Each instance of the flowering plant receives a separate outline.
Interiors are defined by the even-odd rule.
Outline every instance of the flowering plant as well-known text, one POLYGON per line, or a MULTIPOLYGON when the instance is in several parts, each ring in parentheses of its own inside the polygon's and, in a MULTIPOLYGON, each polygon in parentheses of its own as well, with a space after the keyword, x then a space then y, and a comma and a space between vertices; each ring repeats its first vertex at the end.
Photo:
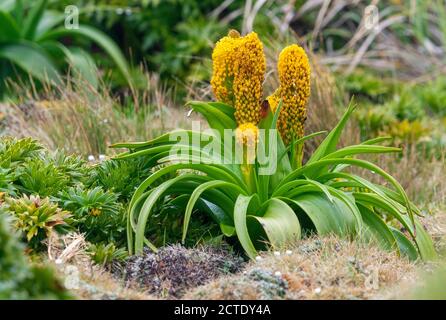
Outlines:
POLYGON ((355 106, 350 104, 337 126, 328 134, 306 163, 302 163, 303 145, 305 141, 324 132, 319 132, 304 136, 307 103, 310 96, 310 64, 305 51, 296 44, 287 47, 279 54, 278 67, 280 87, 264 101, 262 87, 266 66, 262 43, 254 32, 242 37, 238 32, 232 31, 215 45, 213 56, 213 73, 211 84, 217 102, 190 102, 189 106, 205 118, 212 130, 176 130, 146 142, 114 144, 115 148, 129 148, 128 152, 119 155, 118 159, 149 156, 151 165, 158 167, 137 189, 130 203, 127 219, 128 244, 130 253, 141 253, 145 244, 152 247, 145 234, 150 216, 160 204, 184 208, 183 241, 187 235, 188 225, 194 211, 210 215, 226 237, 236 237, 249 257, 254 258, 258 250, 268 246, 278 247, 312 232, 377 240, 384 248, 395 250, 412 258, 432 259, 436 256, 431 239, 416 218, 421 212, 408 198, 403 188, 393 177, 371 162, 355 158, 358 154, 400 152, 399 148, 388 147, 377 145, 386 138, 377 138, 352 146, 337 149, 341 133, 355 106), (382 177, 391 187, 376 184, 345 170, 353 166, 369 170, 382 177), (177 173, 173 178, 165 179, 171 173, 177 173))

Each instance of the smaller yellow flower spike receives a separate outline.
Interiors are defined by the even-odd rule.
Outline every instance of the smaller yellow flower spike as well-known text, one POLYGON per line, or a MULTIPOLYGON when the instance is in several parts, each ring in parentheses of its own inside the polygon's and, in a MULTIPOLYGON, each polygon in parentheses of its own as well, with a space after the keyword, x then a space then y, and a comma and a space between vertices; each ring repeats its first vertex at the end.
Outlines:
POLYGON ((257 126, 255 124, 251 123, 244 123, 239 126, 236 130, 235 134, 237 143, 242 144, 248 146, 254 146, 258 143, 259 135, 259 130, 257 126))
POLYGON ((304 132, 304 123, 306 119, 306 107, 310 94, 310 66, 308 58, 303 48, 295 44, 283 49, 279 56, 278 69, 280 84, 280 88, 271 96, 267 98, 273 111, 275 109, 281 97, 283 103, 278 120, 277 126, 280 133, 285 144, 289 144, 293 138, 297 139, 303 136, 304 132))
POLYGON ((267 100, 271 110, 273 114, 274 114, 279 103, 280 99, 280 88, 278 88, 274 93, 267 97, 267 100))
POLYGON ((228 35, 217 42, 212 55, 213 63, 213 73, 211 81, 211 85, 214 93, 217 100, 233 105, 236 108, 235 115, 238 125, 249 122, 256 124, 260 121, 261 115, 261 105, 263 97, 263 90, 262 86, 266 67, 266 60, 263 50, 263 46, 256 33, 252 32, 242 38, 236 30, 231 30, 228 35))

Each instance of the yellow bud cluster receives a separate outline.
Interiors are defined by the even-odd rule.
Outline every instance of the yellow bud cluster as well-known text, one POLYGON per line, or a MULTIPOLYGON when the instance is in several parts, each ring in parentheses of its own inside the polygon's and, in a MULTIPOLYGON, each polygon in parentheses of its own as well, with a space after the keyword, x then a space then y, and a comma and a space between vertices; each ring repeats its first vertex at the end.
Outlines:
POLYGON ((258 143, 259 135, 259 130, 257 126, 253 123, 246 123, 239 125, 239 126, 236 130, 235 134, 237 143, 242 144, 248 146, 254 146, 258 143))
POLYGON ((280 88, 278 88, 274 93, 267 97, 267 100, 273 114, 274 114, 279 103, 280 99, 280 88))
POLYGON ((255 31, 241 38, 237 31, 231 30, 228 35, 217 42, 212 55, 213 63, 213 73, 211 81, 211 85, 214 93, 217 100, 233 105, 235 108, 235 117, 238 124, 243 124, 249 122, 256 124, 260 121, 260 117, 261 105, 263 97, 263 90, 262 86, 266 67, 266 62, 262 44, 255 31))
POLYGON ((281 97, 282 105, 277 125, 279 131, 285 144, 289 144, 293 139, 297 139, 303 136, 304 132, 304 123, 306 119, 306 107, 310 94, 310 66, 308 58, 304 50, 298 45, 294 44, 283 49, 279 56, 278 67, 280 86, 278 90, 272 95, 267 98, 272 110, 275 110, 281 97))

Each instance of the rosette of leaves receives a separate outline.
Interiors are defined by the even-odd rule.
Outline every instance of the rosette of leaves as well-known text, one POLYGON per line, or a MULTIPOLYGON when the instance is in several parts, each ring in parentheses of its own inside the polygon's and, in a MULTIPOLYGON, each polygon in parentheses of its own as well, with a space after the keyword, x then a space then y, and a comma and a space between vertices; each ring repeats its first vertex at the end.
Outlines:
POLYGON ((304 49, 296 44, 285 47, 278 56, 278 70, 280 85, 263 103, 263 80, 266 69, 262 43, 254 32, 242 37, 237 31, 233 30, 217 42, 213 54, 213 74, 211 85, 218 102, 191 102, 190 107, 204 117, 213 131, 204 133, 185 130, 171 132, 147 142, 115 144, 119 148, 129 148, 128 152, 121 154, 117 159, 130 159, 142 156, 151 157, 152 163, 160 165, 158 170, 148 177, 135 192, 131 200, 127 217, 127 233, 129 252, 141 253, 145 244, 151 246, 146 233, 158 203, 168 205, 175 203, 184 213, 181 241, 185 241, 192 216, 196 209, 211 216, 226 237, 236 237, 249 257, 254 258, 259 250, 267 244, 277 248, 308 233, 332 234, 368 240, 373 237, 385 247, 406 254, 411 258, 431 259, 436 256, 431 239, 416 218, 421 212, 408 198, 402 186, 389 174, 373 163, 357 158, 358 155, 398 152, 402 149, 378 145, 384 138, 371 139, 358 145, 337 148, 341 134, 354 109, 352 102, 339 122, 303 164, 304 141, 325 132, 319 132, 304 136, 307 103, 311 93, 310 64, 304 49), (351 172, 351 166, 371 171, 385 181, 385 185, 372 182, 351 172), (162 179, 173 173, 178 173, 172 178, 162 179), (228 135, 226 129, 236 133, 228 135))
POLYGON ((70 216, 70 213, 61 209, 55 204, 50 202, 49 198, 42 199, 38 196, 25 196, 17 199, 10 197, 6 197, 4 205, 5 209, 14 217, 14 227, 24 233, 31 247, 38 247, 42 240, 46 238, 53 229, 57 229, 61 230, 61 226, 67 226, 66 222, 70 216))
POLYGON ((109 244, 101 243, 96 244, 92 244, 88 247, 87 251, 90 256, 95 263, 102 265, 106 265, 112 263, 113 261, 120 262, 124 261, 128 257, 128 253, 125 248, 121 248, 117 247, 114 243, 107 243, 109 244))
POLYGON ((43 148, 35 139, 29 138, 17 139, 13 137, 6 136, 0 138, 0 166, 5 168, 14 167, 18 164, 32 157, 38 156, 43 148))
POLYGON ((96 187, 92 189, 84 189, 80 187, 71 187, 59 193, 58 198, 60 206, 73 213, 73 226, 78 228, 80 232, 86 233, 86 240, 93 242, 112 241, 118 241, 122 239, 122 235, 125 228, 125 223, 122 206, 118 201, 118 195, 110 191, 105 191, 100 187, 96 187))
POLYGON ((18 177, 16 183, 18 187, 23 193, 30 194, 38 194, 44 197, 56 194, 67 186, 69 185, 69 179, 60 168, 59 168, 52 162, 44 161, 46 160, 39 158, 25 161, 17 171, 18 177))
MULTIPOLYGON (((128 244, 130 252, 141 253, 145 244, 151 246, 145 234, 156 204, 161 201, 178 204, 184 210, 183 241, 186 237, 190 219, 195 209, 210 215, 225 236, 237 238, 248 255, 253 258, 265 242, 275 246, 299 239, 305 232, 315 232, 322 235, 333 233, 342 236, 358 236, 364 239, 376 238, 384 248, 398 251, 412 258, 433 259, 436 255, 431 239, 416 218, 421 212, 408 198, 403 188, 392 176, 376 165, 368 161, 356 158, 360 154, 400 152, 399 148, 386 147, 377 145, 386 138, 376 138, 357 145, 337 148, 342 131, 354 109, 352 103, 337 125, 327 136, 305 164, 300 166, 291 162, 290 146, 286 147, 277 134, 277 170, 272 175, 258 175, 261 164, 257 162, 252 166, 254 183, 248 183, 241 171, 240 164, 219 163, 205 148, 217 135, 208 134, 185 130, 168 133, 150 141, 138 143, 120 143, 113 146, 130 150, 118 156, 118 160, 150 155, 154 162, 164 164, 161 168, 148 177, 137 189, 131 200, 127 217, 128 244), (379 185, 348 171, 348 167, 358 167, 371 171, 386 181, 390 186, 379 185), (199 147, 171 140, 170 136, 185 135, 202 143, 199 147), (167 175, 184 169, 189 170, 157 185, 158 180, 167 175), (197 154, 208 163, 193 163, 185 154, 197 154), (186 151, 172 155, 172 148, 180 148, 186 151)), ((237 129, 233 107, 219 102, 192 102, 190 106, 206 118, 210 126, 224 137, 223 129, 237 129)), ((269 130, 275 128, 280 108, 280 104, 274 115, 270 112, 259 124, 259 128, 269 130)), ((320 133, 315 133, 294 141, 297 145, 320 133)), ((268 139, 260 139, 259 146, 268 148, 268 139)), ((224 140, 219 144, 224 147, 224 140)))

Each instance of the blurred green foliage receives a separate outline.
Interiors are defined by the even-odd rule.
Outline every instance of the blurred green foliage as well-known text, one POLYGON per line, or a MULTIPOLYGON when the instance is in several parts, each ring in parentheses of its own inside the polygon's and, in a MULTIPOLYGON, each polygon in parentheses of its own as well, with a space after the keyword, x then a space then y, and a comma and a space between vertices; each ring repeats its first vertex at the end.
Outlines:
POLYGON ((446 111, 446 77, 442 76, 422 83, 403 83, 389 77, 376 76, 371 70, 358 70, 347 76, 338 75, 342 88, 349 96, 354 95, 359 102, 357 117, 362 138, 367 139, 377 134, 392 136, 396 143, 404 143, 415 144, 429 154, 441 156, 446 147, 446 127, 444 123, 446 111))
POLYGON ((61 77, 70 67, 74 76, 81 77, 89 82, 95 88, 98 84, 96 65, 89 52, 92 42, 107 53, 107 57, 113 64, 130 85, 131 81, 126 60, 117 45, 103 32, 92 27, 87 23, 75 25, 76 21, 75 16, 76 12, 53 10, 48 6, 49 0, 24 1, 20 0, 8 0, 0 4, 0 99, 8 92, 6 82, 10 79, 28 84, 29 76, 41 82, 49 82, 53 84, 61 84, 61 77), (74 47, 73 42, 81 45, 74 47))
POLYGON ((55 276, 53 270, 47 267, 38 266, 29 264, 23 252, 24 247, 19 241, 17 236, 10 226, 11 222, 9 217, 0 206, 0 299, 67 299, 72 298, 71 296, 55 276))

